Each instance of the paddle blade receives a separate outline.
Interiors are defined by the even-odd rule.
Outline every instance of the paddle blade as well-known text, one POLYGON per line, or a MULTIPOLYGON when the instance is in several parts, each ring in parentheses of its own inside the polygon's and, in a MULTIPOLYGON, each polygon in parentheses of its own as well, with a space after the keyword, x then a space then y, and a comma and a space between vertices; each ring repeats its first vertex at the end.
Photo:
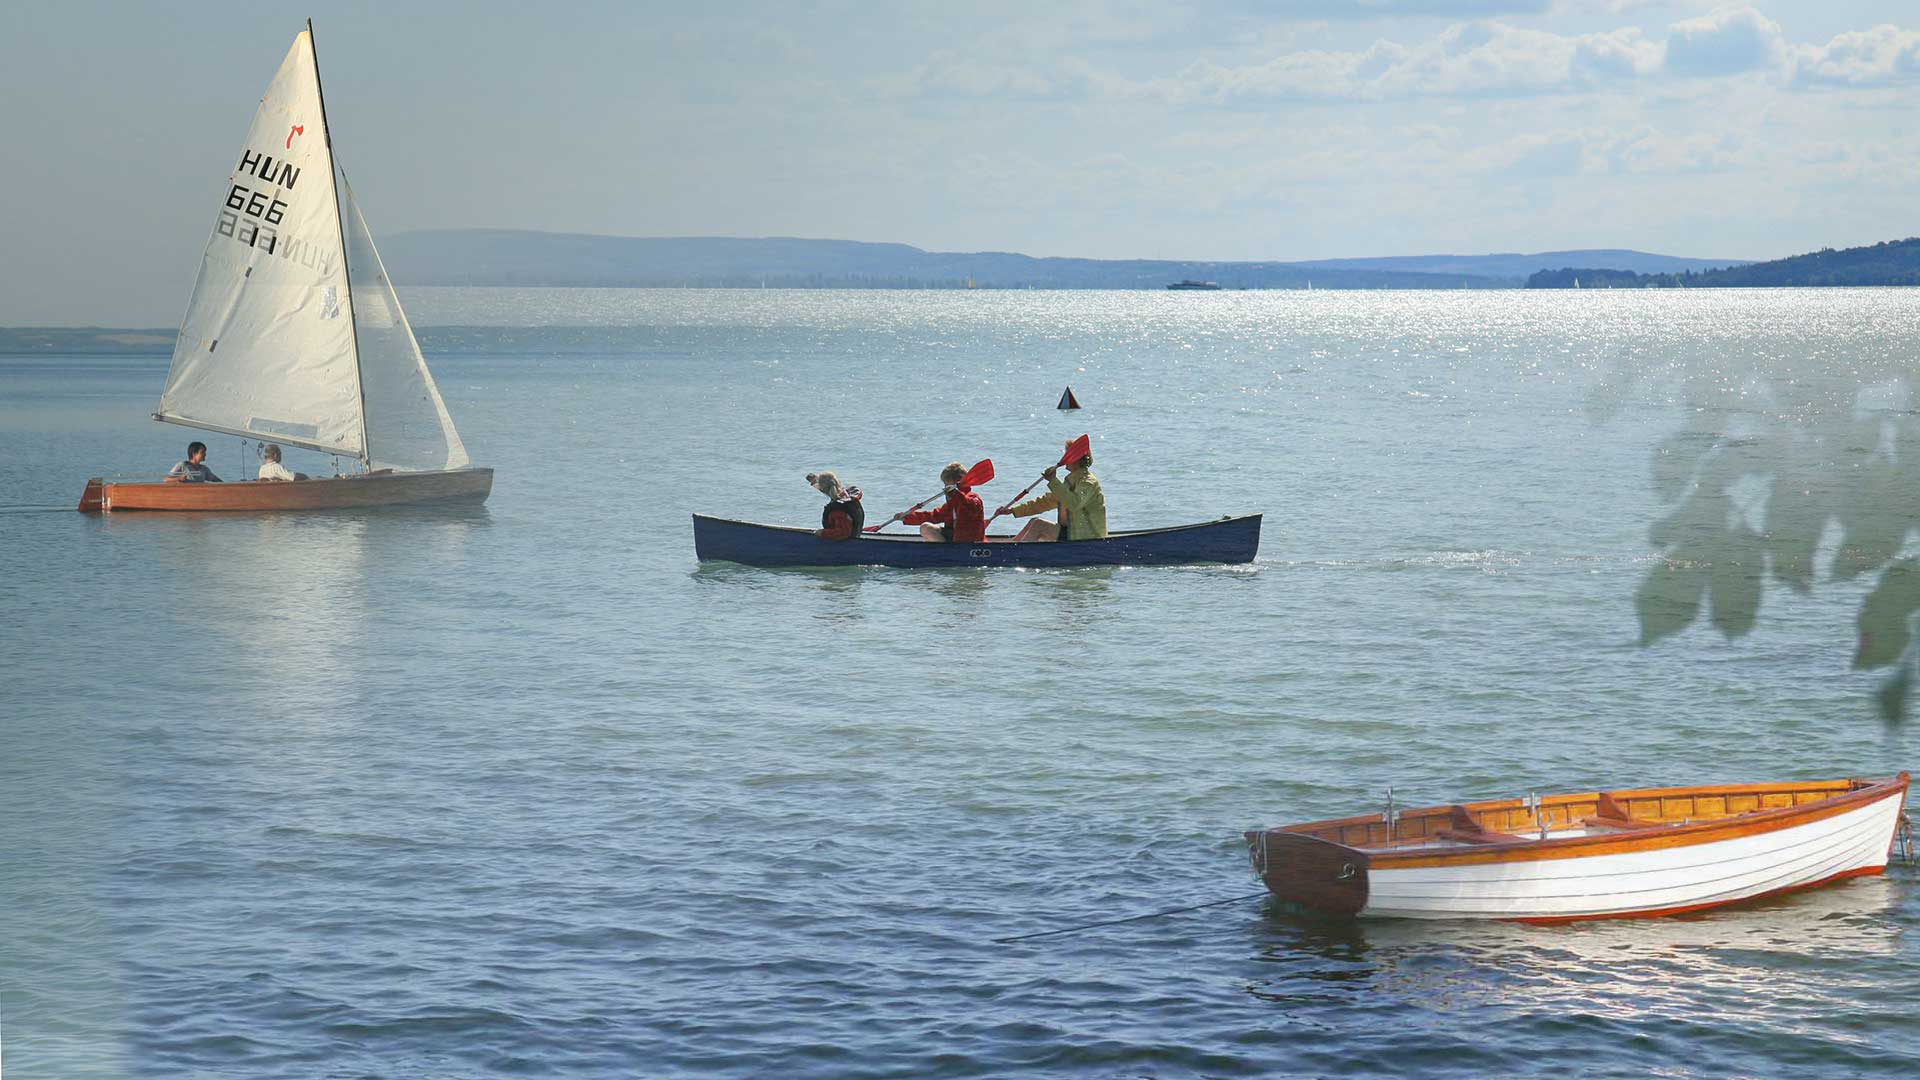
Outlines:
POLYGON ((1089 434, 1083 434, 1071 442, 1060 460, 1059 464, 1064 466, 1076 461, 1090 454, 1090 438, 1089 434))
POLYGON ((960 483, 965 486, 973 487, 982 485, 992 480, 995 474, 992 459, 984 459, 979 462, 962 477, 960 483))

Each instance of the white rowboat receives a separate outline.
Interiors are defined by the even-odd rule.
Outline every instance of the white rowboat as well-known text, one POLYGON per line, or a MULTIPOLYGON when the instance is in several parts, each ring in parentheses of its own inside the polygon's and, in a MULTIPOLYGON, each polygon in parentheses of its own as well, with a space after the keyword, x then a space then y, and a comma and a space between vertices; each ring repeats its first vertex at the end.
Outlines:
POLYGON ((1277 899, 1298 907, 1335 916, 1443 919, 1503 919, 1539 922, 1673 915, 1884 871, 1902 816, 1908 773, 1889 779, 1722 785, 1586 793, 1455 805, 1310 823, 1246 832, 1253 868, 1277 899))

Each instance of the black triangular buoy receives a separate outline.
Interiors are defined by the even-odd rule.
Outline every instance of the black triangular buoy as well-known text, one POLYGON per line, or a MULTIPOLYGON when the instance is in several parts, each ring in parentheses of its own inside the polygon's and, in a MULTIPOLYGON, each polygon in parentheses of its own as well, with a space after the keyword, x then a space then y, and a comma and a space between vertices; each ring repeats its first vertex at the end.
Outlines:
POLYGON ((1081 407, 1072 392, 1069 385, 1064 391, 1057 406, 1058 410, 1076 410, 1081 407))

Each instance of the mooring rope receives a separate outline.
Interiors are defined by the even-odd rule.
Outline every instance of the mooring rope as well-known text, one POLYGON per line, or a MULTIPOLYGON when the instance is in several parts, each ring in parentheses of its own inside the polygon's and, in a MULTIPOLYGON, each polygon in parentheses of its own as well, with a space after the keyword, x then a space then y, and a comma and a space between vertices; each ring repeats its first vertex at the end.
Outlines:
POLYGON ((995 943, 1006 943, 1071 933, 1095 928, 1122 924, 1178 914, 1235 903, 1268 895, 1266 890, 1256 893, 1210 902, 1115 919, 1096 922, 1039 932, 993 939, 995 943))

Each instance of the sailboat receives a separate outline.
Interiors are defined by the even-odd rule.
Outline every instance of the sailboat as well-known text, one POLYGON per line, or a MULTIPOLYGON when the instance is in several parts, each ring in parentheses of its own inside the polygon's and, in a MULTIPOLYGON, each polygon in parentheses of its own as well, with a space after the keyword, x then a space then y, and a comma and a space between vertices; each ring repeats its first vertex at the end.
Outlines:
POLYGON ((153 420, 356 459, 360 471, 325 478, 285 481, 191 482, 88 480, 79 511, 282 511, 484 500, 491 491, 492 469, 472 466, 391 284, 345 175, 334 158, 310 21, 296 37, 262 99, 223 194, 153 420))

